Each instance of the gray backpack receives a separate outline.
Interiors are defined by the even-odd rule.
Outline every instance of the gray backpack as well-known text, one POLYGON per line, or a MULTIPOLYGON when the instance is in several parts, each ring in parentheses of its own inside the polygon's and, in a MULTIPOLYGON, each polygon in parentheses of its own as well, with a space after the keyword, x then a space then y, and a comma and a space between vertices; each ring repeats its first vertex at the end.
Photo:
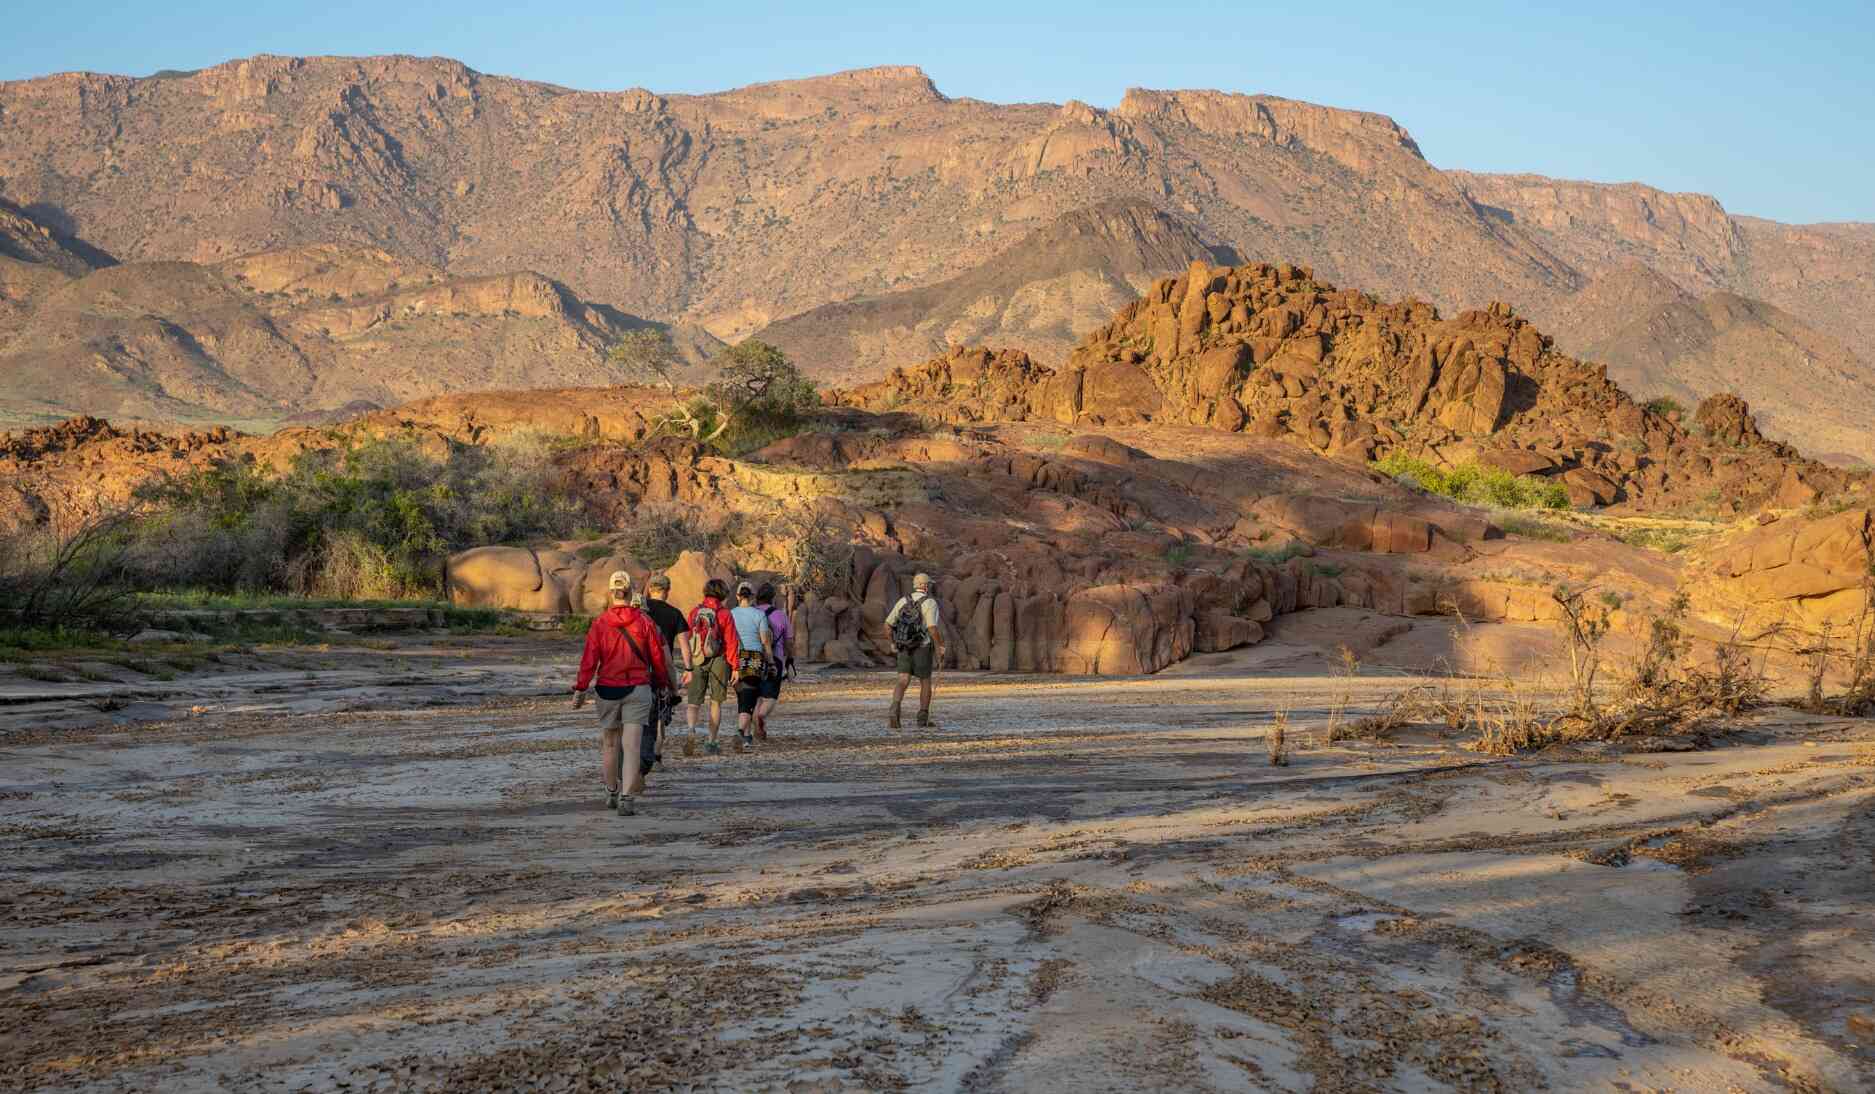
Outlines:
POLYGON ((896 651, 908 653, 919 649, 929 641, 929 631, 923 618, 922 603, 929 598, 914 595, 903 600, 891 628, 891 637, 896 651))

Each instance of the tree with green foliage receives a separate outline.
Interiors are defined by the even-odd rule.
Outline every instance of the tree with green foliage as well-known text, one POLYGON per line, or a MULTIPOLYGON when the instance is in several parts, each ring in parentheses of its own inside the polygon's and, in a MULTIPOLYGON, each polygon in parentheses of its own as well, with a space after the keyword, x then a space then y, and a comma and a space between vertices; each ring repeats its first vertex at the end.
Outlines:
POLYGON ((676 374, 683 360, 666 329, 648 326, 625 333, 608 353, 608 360, 634 382, 661 385, 673 393, 677 390, 676 374))
POLYGON ((711 360, 717 373, 688 408, 698 426, 692 435, 708 444, 737 436, 748 439, 792 428, 820 402, 814 382, 805 377, 778 347, 752 339, 733 345, 711 360))

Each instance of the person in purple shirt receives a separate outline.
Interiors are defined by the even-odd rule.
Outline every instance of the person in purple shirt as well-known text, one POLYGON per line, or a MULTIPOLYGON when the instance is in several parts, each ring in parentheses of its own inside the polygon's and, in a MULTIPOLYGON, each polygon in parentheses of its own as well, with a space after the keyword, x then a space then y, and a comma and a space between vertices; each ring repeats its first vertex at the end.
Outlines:
POLYGON ((776 591, 772 583, 763 583, 756 593, 756 606, 766 613, 766 620, 773 637, 774 658, 770 663, 760 685, 760 698, 754 715, 754 735, 757 740, 767 740, 766 721, 779 701, 784 679, 794 673, 791 641, 793 634, 791 622, 786 612, 775 605, 776 591))

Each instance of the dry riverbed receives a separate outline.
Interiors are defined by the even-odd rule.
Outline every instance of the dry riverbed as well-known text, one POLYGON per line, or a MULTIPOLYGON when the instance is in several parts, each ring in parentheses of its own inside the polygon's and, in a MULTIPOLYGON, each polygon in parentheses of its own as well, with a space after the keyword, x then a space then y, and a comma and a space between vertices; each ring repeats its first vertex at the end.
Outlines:
MULTIPOLYGON (((0 738, 0 1087, 147 1091, 523 1089, 950 1090, 1859 1090, 1875 1084, 1875 726, 1771 711, 1751 718, 1723 747, 1701 752, 1560 751, 1503 761, 1426 731, 1390 744, 1326 743, 1320 724, 1344 686, 1316 648, 1277 641, 1149 679, 947 677, 936 731, 885 731, 879 674, 826 672, 796 689, 759 754, 684 758, 672 747, 637 818, 603 811, 591 714, 538 694, 563 685, 564 649, 503 646, 497 668, 410 648, 357 663, 244 685, 225 673, 211 695, 176 686, 166 720, 32 725, 17 702, 0 738), (1268 767, 1262 738, 1276 709, 1292 713, 1293 764, 1268 767)), ((1375 708, 1403 679, 1363 676, 1350 686, 1356 708, 1375 708)))

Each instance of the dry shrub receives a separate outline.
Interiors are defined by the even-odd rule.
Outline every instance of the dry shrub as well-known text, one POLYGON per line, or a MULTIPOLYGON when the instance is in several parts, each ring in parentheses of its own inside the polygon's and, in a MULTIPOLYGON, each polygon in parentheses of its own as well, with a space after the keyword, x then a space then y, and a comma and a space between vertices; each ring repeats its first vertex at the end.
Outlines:
POLYGON ((1287 709, 1276 711, 1272 716, 1272 721, 1265 738, 1268 759, 1270 766, 1287 766, 1289 762, 1287 733, 1289 718, 1287 709))
POLYGON ((1761 665, 1753 667, 1750 650, 1767 636, 1744 637, 1741 624, 1716 648, 1710 668, 1694 664, 1684 627, 1689 603, 1680 595, 1648 620, 1648 643, 1632 669, 1610 696, 1599 695, 1594 688, 1602 658, 1601 643, 1607 632, 1607 617, 1571 590, 1559 587, 1555 597, 1564 610, 1559 625, 1572 650, 1565 709, 1546 718, 1529 689, 1516 680, 1507 680, 1505 697, 1475 700, 1469 719, 1480 735, 1469 747, 1501 756, 1561 742, 1604 741, 1651 736, 1690 736, 1703 741, 1725 720, 1764 703, 1768 687, 1761 665))
POLYGON ((1476 728, 1478 736, 1466 746, 1472 750, 1495 755, 1506 756, 1546 747, 1562 738, 1552 720, 1545 720, 1533 689, 1507 678, 1505 693, 1487 698, 1481 692, 1475 695, 1470 708, 1462 717, 1476 728))
POLYGON ((1803 708, 1815 713, 1852 717, 1875 717, 1875 567, 1863 580, 1864 602, 1855 620, 1845 627, 1824 626, 1805 644, 1793 650, 1807 662, 1808 686, 1803 708), (1844 689, 1836 695, 1826 694, 1827 681, 1833 669, 1840 669, 1846 680, 1844 689))
POLYGON ((851 595, 855 571, 854 561, 857 547, 852 530, 819 506, 781 511, 771 520, 769 527, 780 543, 782 554, 782 569, 792 587, 802 592, 812 592, 821 598, 851 595))
POLYGON ((674 503, 641 503, 633 509, 629 524, 619 530, 619 539, 624 551, 654 571, 668 569, 684 551, 710 551, 727 539, 733 518, 731 514, 719 511, 712 514, 698 508, 674 503))
POLYGON ((1352 683, 1359 671, 1360 663, 1354 652, 1346 644, 1337 648, 1341 667, 1341 688, 1330 709, 1327 727, 1327 739, 1332 742, 1348 737, 1343 721, 1347 708, 1352 700, 1352 683))
POLYGON ((354 532, 344 531, 326 536, 317 552, 305 557, 303 565, 295 569, 292 583, 296 594, 326 598, 360 600, 416 598, 432 594, 433 583, 426 581, 414 582, 387 549, 354 532))
POLYGON ((1390 695, 1379 713, 1365 716, 1339 726, 1330 734, 1330 740, 1386 740, 1405 726, 1446 718, 1450 721, 1441 702, 1440 691, 1432 685, 1418 684, 1390 695))
POLYGON ((66 527, 32 527, 0 534, 0 607, 11 624, 60 628, 96 626, 126 606, 134 589, 129 577, 130 546, 137 515, 131 511, 108 511, 66 527))

